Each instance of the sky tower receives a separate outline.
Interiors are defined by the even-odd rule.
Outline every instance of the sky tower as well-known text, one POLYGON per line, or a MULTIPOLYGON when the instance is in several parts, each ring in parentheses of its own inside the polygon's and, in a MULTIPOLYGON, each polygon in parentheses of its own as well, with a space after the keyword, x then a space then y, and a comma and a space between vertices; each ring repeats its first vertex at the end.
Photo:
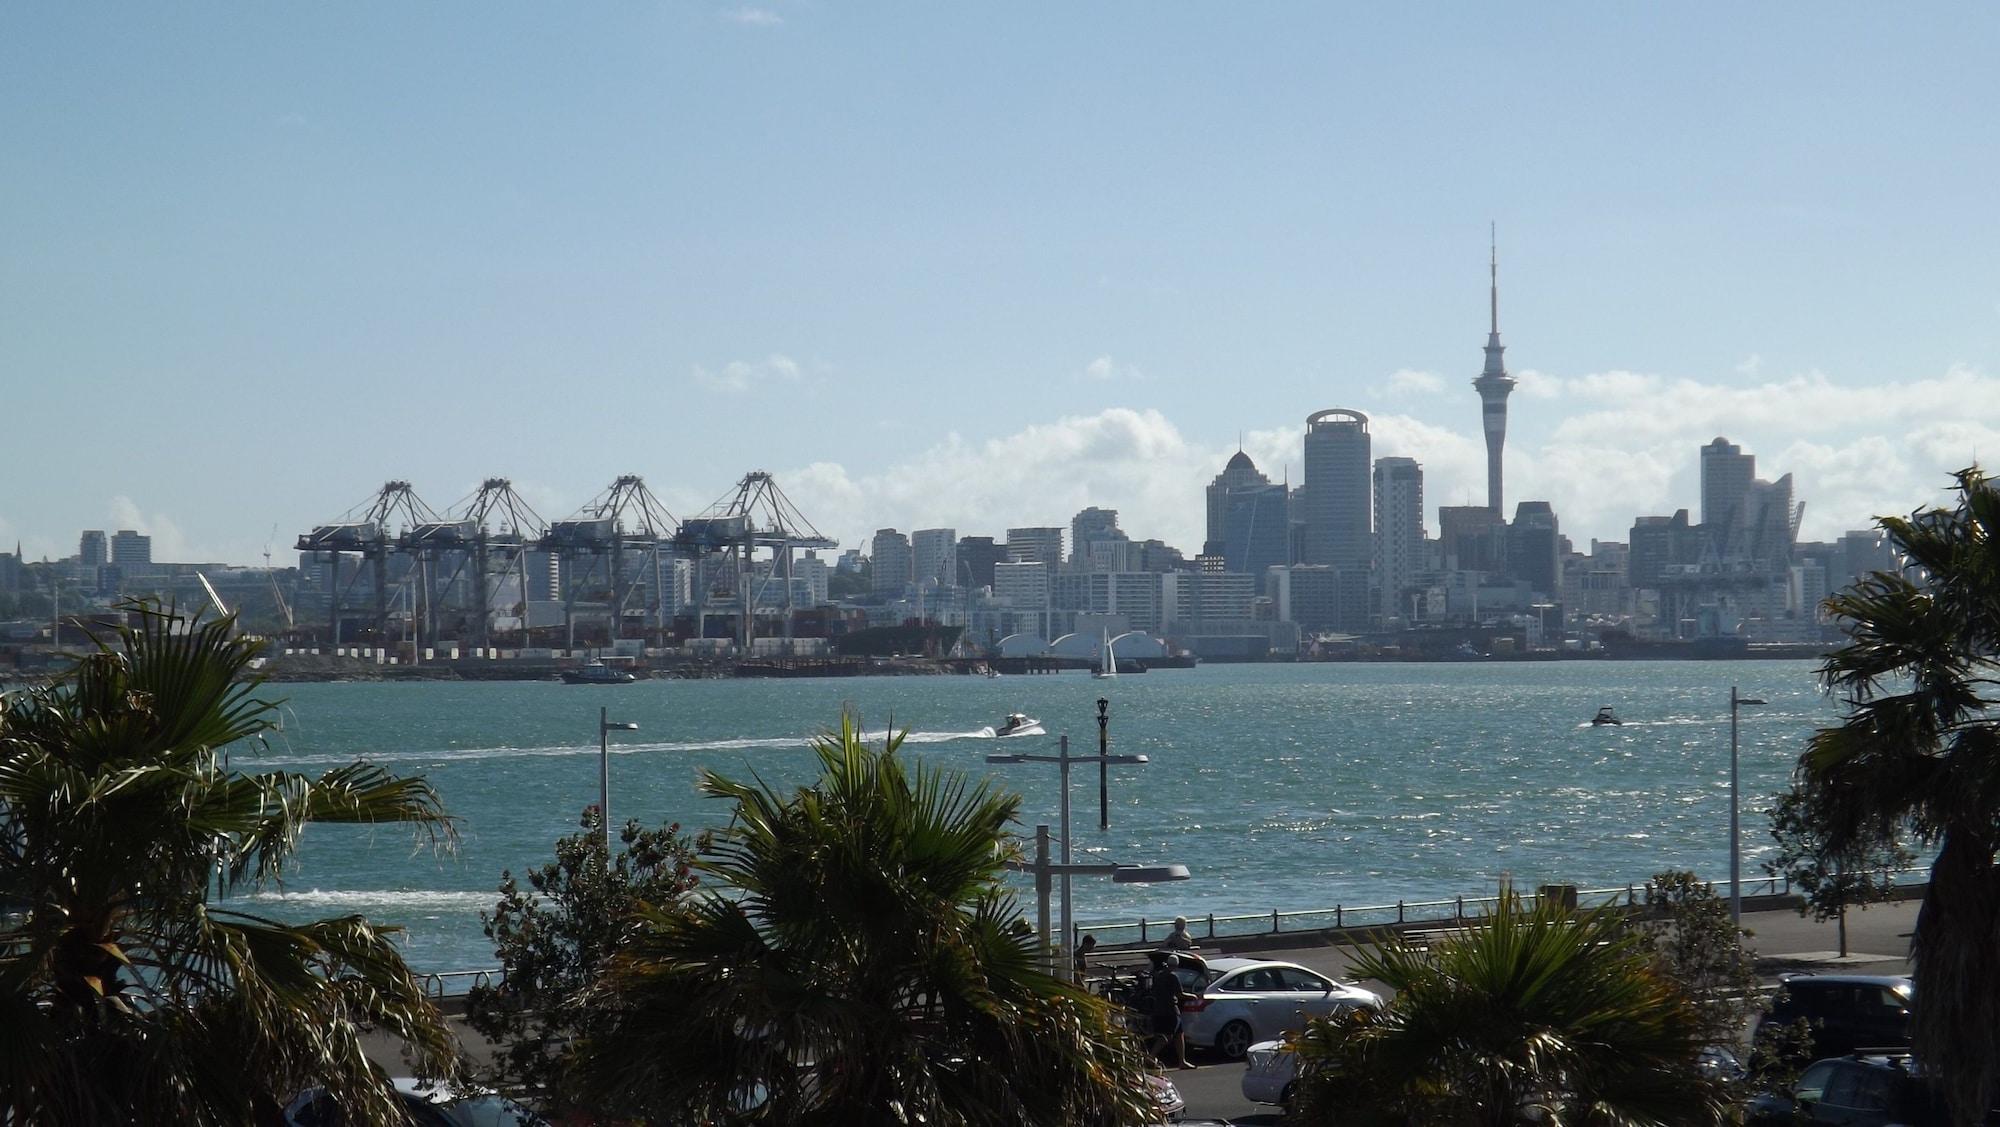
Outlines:
POLYGON ((1472 383, 1482 400, 1482 417, 1488 457, 1488 508, 1497 515, 1503 515, 1503 449, 1505 440, 1508 396, 1517 382, 1506 373, 1503 357, 1504 348, 1500 341, 1497 312, 1497 237, 1491 245, 1489 267, 1490 283, 1491 327, 1486 345, 1484 370, 1472 383))

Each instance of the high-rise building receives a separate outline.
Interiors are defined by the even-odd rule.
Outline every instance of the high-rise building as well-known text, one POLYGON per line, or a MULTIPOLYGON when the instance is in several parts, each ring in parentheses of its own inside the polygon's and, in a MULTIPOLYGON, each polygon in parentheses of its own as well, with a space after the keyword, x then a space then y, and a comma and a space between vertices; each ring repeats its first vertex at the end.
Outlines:
POLYGON ((914 581, 920 584, 931 582, 941 586, 957 586, 957 531, 951 528, 917 529, 911 536, 914 581))
POLYGON ((81 533, 79 544, 79 563, 85 567, 102 565, 110 562, 108 543, 106 533, 101 530, 86 530, 81 533))
POLYGON ((902 597, 914 579, 914 559, 909 540, 896 529, 878 529, 871 542, 871 589, 874 594, 892 598, 902 597))
POLYGON ((1643 516, 1636 518, 1629 537, 1628 584, 1631 588, 1658 590, 1673 568, 1698 562, 1701 553, 1699 528, 1690 524, 1688 510, 1681 509, 1671 516, 1643 516))
POLYGON ((1119 528, 1117 511, 1093 506, 1078 512, 1072 520, 1070 542, 1070 557, 1072 564, 1090 571, 1094 545, 1102 541, 1109 542, 1129 541, 1129 537, 1119 528))
POLYGON ((1406 592, 1413 586, 1422 562, 1424 546, 1422 467, 1413 459, 1405 457, 1383 457, 1374 463, 1374 514, 1375 522, 1374 567, 1381 594, 1381 611, 1385 616, 1409 614, 1406 592))
POLYGON ((1755 456, 1743 454, 1740 447, 1719 436, 1700 451, 1701 500, 1699 521, 1714 534, 1735 524, 1755 478, 1755 456))
POLYGON ((1064 529, 1060 527, 1010 528, 1007 533, 1008 559, 1012 562, 1037 562, 1045 564, 1052 573, 1062 565, 1064 554, 1064 529))
POLYGON ((1370 504, 1371 442, 1366 415, 1346 408, 1318 411, 1308 418, 1304 442, 1304 562, 1366 571, 1372 555, 1370 504))
POLYGON ((1038 612, 1045 611, 1050 607, 1052 567, 1040 561, 1015 561, 995 564, 994 596, 1010 608, 1021 611, 1038 612))
POLYGON ((1515 517, 1507 530, 1507 574, 1511 579, 1526 582, 1533 593, 1542 597, 1553 597, 1561 591, 1561 540, 1558 519, 1548 501, 1523 501, 1518 504, 1515 517))
POLYGON ((1440 543, 1443 565, 1446 570, 1497 573, 1505 569, 1505 522, 1497 512, 1484 506, 1441 506, 1439 510, 1440 524, 1440 543))
POLYGON ((152 563, 150 536, 131 530, 119 530, 110 540, 110 562, 120 565, 143 565, 152 563))
POLYGON ((1289 492, 1283 485, 1263 484, 1230 488, 1225 492, 1221 546, 1225 571, 1261 576, 1268 567, 1290 564, 1290 518, 1289 492))
POLYGON ((991 588, 994 584, 994 566, 1008 558, 1006 548, 987 536, 968 536, 960 539, 957 550, 960 586, 971 588, 991 588))
POLYGON ((1223 554, 1224 527, 1227 494, 1230 490, 1270 485, 1269 479, 1257 469, 1246 453, 1239 449, 1227 462, 1224 471, 1216 476, 1206 488, 1206 517, 1205 536, 1202 552, 1208 554, 1223 554))
POLYGON ((1497 516, 1503 512, 1503 454, 1507 416, 1507 399, 1517 382, 1506 373, 1497 321, 1497 243, 1492 250, 1490 260, 1490 295, 1491 321, 1488 341, 1484 347, 1485 361, 1481 375, 1472 382, 1482 402, 1482 420, 1488 455, 1488 508, 1497 516))

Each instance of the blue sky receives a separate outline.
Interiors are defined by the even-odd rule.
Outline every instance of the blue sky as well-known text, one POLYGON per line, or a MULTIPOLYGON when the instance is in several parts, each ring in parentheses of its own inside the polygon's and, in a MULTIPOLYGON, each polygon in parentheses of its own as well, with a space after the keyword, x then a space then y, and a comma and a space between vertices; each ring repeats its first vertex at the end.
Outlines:
POLYGON ((1696 505, 1696 447, 1721 432, 1757 454, 1762 476, 1794 471, 1813 537, 1934 499, 1944 471, 2000 451, 2000 166, 2000 12, 1987 7, 1480 5, 881 5, 771 2, 760 6, 489 4, 0 7, 0 538, 37 556, 73 553, 78 528, 142 526, 163 555, 249 562, 401 477, 442 508, 491 475, 510 476, 547 518, 565 515, 620 473, 641 472, 677 514, 703 508, 750 468, 771 470, 821 529, 852 544, 882 525, 999 533, 1010 524, 1061 523, 1086 503, 1122 509, 1131 532, 1198 549, 1202 489, 1238 439, 1277 477, 1309 411, 1350 406, 1374 417, 1375 452, 1420 458, 1430 507, 1483 496, 1477 403, 1489 220, 1500 226, 1503 333, 1515 373, 1508 498, 1548 497, 1574 538, 1622 538, 1633 514, 1696 505))

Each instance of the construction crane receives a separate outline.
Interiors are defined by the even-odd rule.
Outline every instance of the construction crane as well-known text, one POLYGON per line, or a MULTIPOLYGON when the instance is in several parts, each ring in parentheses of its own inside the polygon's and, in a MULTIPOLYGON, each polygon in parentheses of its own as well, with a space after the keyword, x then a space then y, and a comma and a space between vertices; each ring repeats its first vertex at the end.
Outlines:
POLYGON ((292 609, 283 595, 272 567, 271 543, 276 534, 277 526, 274 522, 267 539, 263 554, 266 567, 267 577, 277 610, 282 617, 288 632, 296 628, 292 609))
POLYGON ((553 522, 537 546, 557 556, 563 580, 564 619, 568 648, 575 648, 578 598, 585 593, 601 595, 607 619, 607 642, 619 639, 627 605, 643 585, 648 594, 646 610, 653 633, 664 632, 668 607, 664 594, 664 571, 670 566, 677 521, 648 489, 639 474, 619 476, 613 484, 566 519, 553 522))
POLYGON ((736 634, 739 644, 746 653, 757 635, 754 622, 763 587, 771 581, 783 582, 783 635, 790 639, 795 608, 792 586, 793 552, 800 548, 836 548, 839 542, 821 535, 784 494, 770 474, 760 470, 747 473, 732 492, 723 496, 699 515, 683 522, 675 539, 676 548, 705 565, 695 581, 694 597, 698 622, 703 629, 714 597, 721 593, 724 604, 734 602, 738 617, 736 634), (753 557, 758 548, 772 551, 771 567, 761 582, 752 587, 753 557), (707 572, 717 572, 710 582, 707 572))
POLYGON ((487 478, 478 489, 452 506, 441 520, 417 526, 403 534, 400 545, 419 561, 428 637, 443 638, 438 607, 457 607, 464 617, 455 634, 482 648, 490 646, 496 597, 511 574, 518 584, 519 601, 510 599, 505 610, 520 615, 525 633, 530 585, 526 574, 527 552, 546 535, 546 525, 504 477, 487 478))
POLYGON ((372 608, 367 620, 372 639, 384 638, 390 614, 388 560, 399 544, 392 526, 402 533, 443 519, 417 496, 407 481, 388 481, 372 497, 339 518, 298 537, 296 550, 327 558, 327 584, 330 644, 342 644, 343 613, 353 609, 348 603, 364 571, 371 576, 372 608), (344 583, 341 578, 342 556, 358 556, 358 563, 344 583))

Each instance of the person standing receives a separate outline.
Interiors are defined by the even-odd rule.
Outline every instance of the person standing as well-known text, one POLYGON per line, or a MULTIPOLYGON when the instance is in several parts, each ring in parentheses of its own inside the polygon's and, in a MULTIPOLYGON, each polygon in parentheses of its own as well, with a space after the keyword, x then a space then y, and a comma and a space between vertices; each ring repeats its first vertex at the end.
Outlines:
POLYGON ((1093 953, 1096 945, 1096 941, 1093 935, 1086 934, 1081 938, 1075 953, 1074 964, 1077 978, 1080 982, 1088 972, 1087 960, 1093 953))
POLYGON ((1193 950, 1199 948, 1188 929, 1188 922, 1185 916, 1177 916, 1174 920, 1174 925, 1165 941, 1165 946, 1178 950, 1193 950))
POLYGON ((1185 1038, 1181 1017, 1182 1007, 1187 997, 1176 971, 1178 959, 1170 953, 1156 952, 1153 957, 1153 970, 1149 983, 1154 1051, 1182 1070, 1196 1067, 1187 1060, 1185 1038), (1165 1055, 1169 1048, 1172 1053, 1170 1058, 1165 1055))

